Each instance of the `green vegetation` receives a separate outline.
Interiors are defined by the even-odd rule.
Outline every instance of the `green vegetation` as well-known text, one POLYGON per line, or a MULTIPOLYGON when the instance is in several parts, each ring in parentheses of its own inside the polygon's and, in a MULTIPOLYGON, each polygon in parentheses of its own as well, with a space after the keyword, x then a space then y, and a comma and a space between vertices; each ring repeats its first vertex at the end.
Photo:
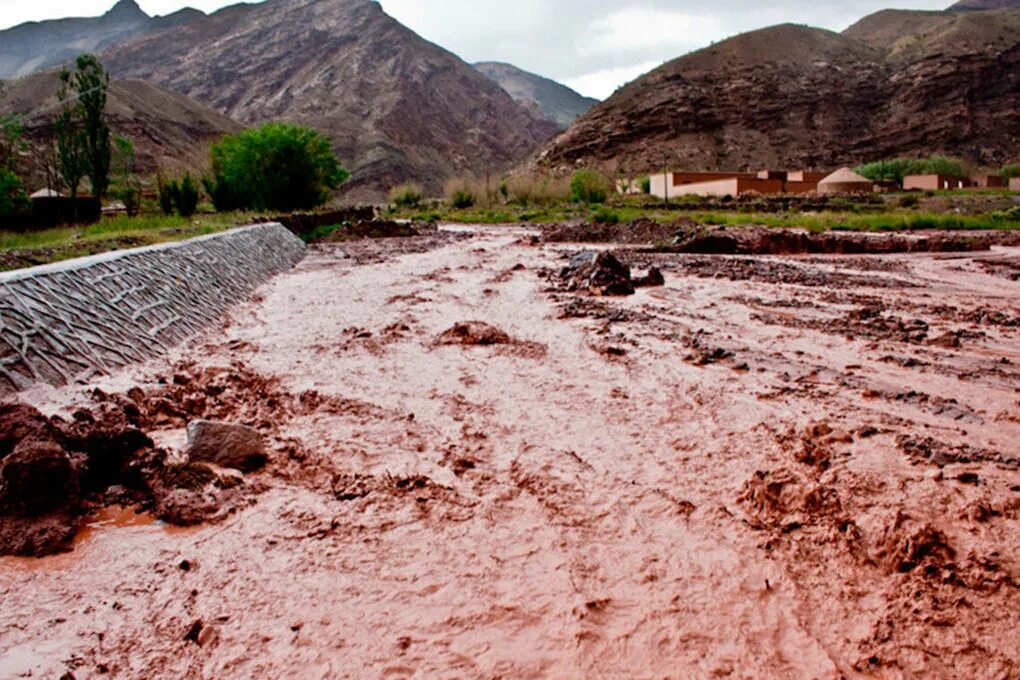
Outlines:
POLYGON ((205 180, 204 185, 218 211, 242 209, 269 210, 284 212, 312 209, 326 203, 333 191, 349 177, 348 171, 341 167, 328 138, 315 130, 287 123, 268 123, 226 138, 211 148, 212 176, 205 180))
POLYGON ((475 195, 466 189, 459 189, 454 192, 451 197, 450 200, 452 207, 459 209, 467 209, 473 207, 475 203, 475 195))
POLYGON ((605 203, 611 190, 611 186, 609 180, 599 172, 592 170, 580 170, 574 174, 570 184, 571 194, 574 201, 589 204, 598 204, 605 203))
POLYGON ((15 119, 0 118, 0 216, 17 214, 26 209, 28 202, 28 197, 21 179, 16 173, 14 167, 15 161, 18 155, 25 147, 22 127, 15 119))
POLYGON ((592 214, 591 218, 595 223, 604 224, 617 224, 620 220, 619 214, 600 205, 592 214))
POLYGON ((241 213, 220 213, 190 219, 178 216, 149 215, 134 217, 122 216, 106 219, 90 226, 68 226, 39 231, 16 233, 0 231, 0 269, 9 269, 64 260, 102 252, 186 239, 226 230, 248 222, 251 216, 241 213))
POLYGON ((137 158, 133 142, 128 138, 118 135, 114 140, 114 151, 111 165, 114 175, 114 180, 109 193, 124 204, 128 216, 136 216, 140 211, 142 192, 142 185, 136 173, 137 167, 137 158))
POLYGON ((1013 178, 1020 177, 1020 164, 1011 164, 1003 167, 1000 171, 1000 176, 1007 181, 1013 178))
POLYGON ((894 181, 902 185, 904 178, 909 175, 926 174, 938 174, 958 176, 964 176, 968 174, 962 162, 958 160, 938 155, 934 155, 925 159, 899 158, 874 162, 860 166, 855 170, 859 174, 874 181, 894 181))
POLYGON ((200 190, 197 182, 188 172, 179 180, 175 179, 165 180, 161 177, 157 177, 158 200, 160 208, 163 214, 169 216, 175 213, 182 217, 190 217, 196 213, 200 197, 200 190))
POLYGON ((424 193, 422 187, 415 183, 406 183, 397 186, 390 190, 389 195, 389 199, 398 209, 403 208, 410 208, 415 209, 420 206, 424 198, 424 193))
POLYGON ((651 194, 651 179, 649 176, 645 176, 640 179, 640 187, 643 194, 651 194))

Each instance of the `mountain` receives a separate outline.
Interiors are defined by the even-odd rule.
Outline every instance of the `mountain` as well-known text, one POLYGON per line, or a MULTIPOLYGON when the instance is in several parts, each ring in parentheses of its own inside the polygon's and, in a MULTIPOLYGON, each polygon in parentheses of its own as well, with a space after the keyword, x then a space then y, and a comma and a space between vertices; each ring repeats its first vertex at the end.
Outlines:
POLYGON ((96 52, 136 35, 170 28, 205 15, 197 10, 186 9, 166 17, 150 17, 132 0, 120 0, 109 12, 98 18, 73 18, 27 23, 0 32, 0 78, 12 78, 47 69, 67 62, 86 52, 96 52))
POLYGON ((495 62, 479 62, 473 66, 505 90, 519 103, 528 107, 563 128, 567 127, 579 116, 597 104, 598 100, 582 96, 573 90, 557 82, 520 69, 510 64, 495 62))
POLYGON ((103 55, 104 64, 118 77, 140 78, 187 95, 246 124, 279 119, 311 125, 329 134, 344 164, 354 172, 345 190, 355 198, 375 198, 397 183, 413 179, 436 191, 448 177, 499 171, 526 156, 557 132, 555 125, 532 114, 482 74, 447 51, 424 40, 384 13, 379 4, 370 0, 268 0, 262 4, 232 6, 169 31, 143 36, 114 47, 103 55))
POLYGON ((949 11, 979 11, 1009 9, 1020 9, 1020 0, 961 0, 949 8, 949 11))
POLYGON ((1020 12, 887 12, 868 17, 841 34, 789 23, 744 34, 670 62, 625 86, 579 119, 534 157, 533 163, 550 168, 571 168, 582 163, 614 171, 637 173, 667 166, 692 170, 782 168, 822 169, 903 154, 945 153, 990 167, 1016 158, 1020 134, 1020 12))
MULTIPOLYGON (((157 170, 192 169, 208 164, 208 144, 243 128, 237 122, 186 97, 139 80, 118 80, 111 83, 108 93, 107 112, 112 133, 130 137, 135 144, 141 174, 151 174, 157 170)), ((38 188, 44 181, 38 149, 53 137, 53 117, 60 107, 56 97, 59 83, 56 72, 50 71, 10 81, 0 81, 0 111, 26 115, 26 136, 34 143, 36 150, 25 157, 23 170, 27 176, 30 189, 38 188)))

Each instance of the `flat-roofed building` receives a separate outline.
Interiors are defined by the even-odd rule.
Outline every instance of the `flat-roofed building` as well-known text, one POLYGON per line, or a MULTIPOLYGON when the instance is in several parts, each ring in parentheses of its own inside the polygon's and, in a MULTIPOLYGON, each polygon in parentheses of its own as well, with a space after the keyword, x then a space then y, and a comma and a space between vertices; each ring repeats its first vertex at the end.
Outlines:
POLYGON ((1009 189, 1012 191, 1020 191, 1020 177, 1014 177, 1009 180, 1009 189))
POLYGON ((671 188, 670 197, 676 197, 689 195, 722 197, 729 196, 734 197, 749 193, 770 194, 779 194, 783 192, 783 182, 779 180, 753 178, 733 178, 687 184, 671 188))
POLYGON ((925 191, 948 190, 957 190, 971 187, 973 184, 970 178, 958 176, 941 174, 930 174, 926 175, 909 175, 904 178, 903 186, 904 190, 920 190, 925 191))
POLYGON ((997 174, 983 174, 972 176, 971 179, 972 185, 977 188, 1005 188, 1009 185, 1005 178, 997 174))

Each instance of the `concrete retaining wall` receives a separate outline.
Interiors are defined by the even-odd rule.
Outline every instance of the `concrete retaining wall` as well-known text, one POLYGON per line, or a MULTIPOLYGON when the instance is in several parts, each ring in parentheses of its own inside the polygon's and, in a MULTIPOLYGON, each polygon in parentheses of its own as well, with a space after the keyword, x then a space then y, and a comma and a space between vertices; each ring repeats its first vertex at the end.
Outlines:
POLYGON ((71 261, 0 274, 0 394, 8 394, 38 382, 62 385, 156 356, 217 321, 233 305, 276 274, 291 268, 304 257, 305 244, 280 224, 273 223, 242 228, 187 241, 99 255, 71 261))

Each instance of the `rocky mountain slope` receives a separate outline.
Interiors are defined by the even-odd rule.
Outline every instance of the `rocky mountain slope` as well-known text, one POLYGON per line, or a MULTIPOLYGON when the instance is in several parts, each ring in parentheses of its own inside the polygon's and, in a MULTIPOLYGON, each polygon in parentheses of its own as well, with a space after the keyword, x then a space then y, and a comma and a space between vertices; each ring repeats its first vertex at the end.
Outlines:
MULTIPOLYGON (((127 136, 135 143, 141 174, 149 174, 159 168, 166 170, 201 167, 208 162, 208 144, 229 133, 242 129, 237 122, 184 96, 138 80, 119 80, 111 83, 107 107, 111 128, 114 133, 127 136)), ((55 72, 51 71, 10 81, 0 81, 0 111, 26 114, 26 132, 36 148, 24 156, 22 169, 27 175, 30 189, 38 188, 44 181, 39 148, 53 138, 52 119, 59 107, 56 95, 59 83, 55 72)))
POLYGON ((0 32, 0 78, 10 78, 25 75, 52 67, 74 59, 83 52, 96 52, 137 35, 171 28, 205 15, 197 10, 185 9, 164 17, 151 17, 139 8, 134 0, 120 0, 109 12, 97 18, 73 18, 27 23, 0 32))
POLYGON ((347 190, 357 197, 374 197, 400 181, 417 180, 435 191, 447 177, 497 171, 523 158, 555 133, 556 126, 531 114, 494 83, 454 55, 426 41, 385 14, 378 3, 367 0, 269 0, 262 4, 233 6, 165 33, 143 36, 104 53, 104 62, 117 77, 141 78, 180 92, 247 124, 280 118, 312 125, 330 134, 344 164, 354 171, 347 190))
POLYGON ((534 160, 550 168, 569 168, 581 163, 628 172, 643 172, 666 166, 696 170, 774 167, 827 168, 900 154, 947 153, 987 166, 1015 159, 1020 140, 1020 12, 889 12, 870 16, 841 34, 803 26, 781 25, 741 35, 673 61, 632 82, 585 115, 543 149, 534 160))
POLYGON ((509 64, 496 62, 479 62, 473 66, 498 84, 518 102, 537 112, 543 117, 564 128, 568 127, 574 120, 597 104, 598 100, 583 96, 568 87, 550 79, 528 72, 509 64))
POLYGON ((961 0, 949 8, 949 11, 978 11, 1008 9, 1020 9, 1020 0, 961 0))

